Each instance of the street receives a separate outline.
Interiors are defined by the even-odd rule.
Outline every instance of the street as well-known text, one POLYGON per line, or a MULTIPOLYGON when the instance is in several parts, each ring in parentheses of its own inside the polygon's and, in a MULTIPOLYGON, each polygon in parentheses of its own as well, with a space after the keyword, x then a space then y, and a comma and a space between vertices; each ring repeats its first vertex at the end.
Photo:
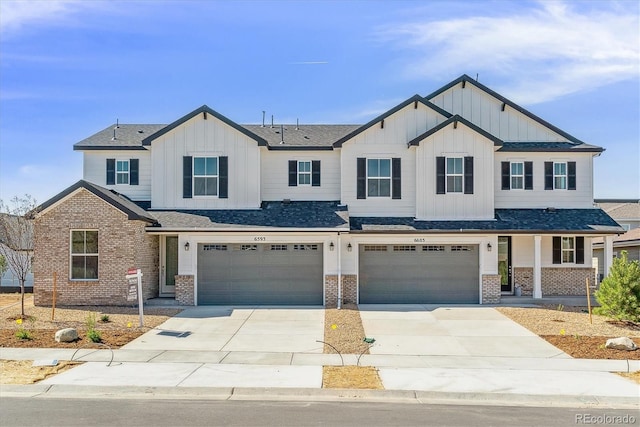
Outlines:
POLYGON ((345 402, 288 402, 121 399, 3 398, 0 423, 3 427, 18 426, 120 426, 134 425, 139 427, 150 426, 309 426, 327 425, 332 426, 519 426, 618 425, 639 425, 640 414, 638 410, 588 409, 454 405, 433 405, 409 403, 345 402))

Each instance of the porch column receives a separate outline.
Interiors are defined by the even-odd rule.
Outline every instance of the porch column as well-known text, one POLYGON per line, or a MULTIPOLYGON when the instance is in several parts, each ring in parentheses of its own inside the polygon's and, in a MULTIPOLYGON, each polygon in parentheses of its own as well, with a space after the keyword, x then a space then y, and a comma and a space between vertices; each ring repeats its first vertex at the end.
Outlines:
POLYGON ((534 253, 533 276, 533 298, 537 299, 542 298, 541 275, 541 235, 534 235, 534 253))
POLYGON ((604 277, 607 277, 613 262, 613 236, 609 235, 604 237, 604 246, 603 244, 604 252, 604 277))

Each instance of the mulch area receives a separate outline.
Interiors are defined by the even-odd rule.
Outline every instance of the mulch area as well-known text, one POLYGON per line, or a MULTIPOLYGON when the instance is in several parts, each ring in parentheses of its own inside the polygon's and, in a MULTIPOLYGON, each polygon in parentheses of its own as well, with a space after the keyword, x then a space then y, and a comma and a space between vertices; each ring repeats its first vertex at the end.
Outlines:
MULTIPOLYGON (((341 309, 332 308, 325 310, 325 318, 324 341, 330 344, 334 347, 342 354, 369 354, 369 345, 363 341, 365 334, 359 313, 358 307, 354 304, 344 304, 341 309)), ((337 353, 334 349, 327 345, 324 345, 324 353, 337 353)))
POLYGON ((56 329, 39 329, 29 330, 32 339, 21 339, 16 336, 16 330, 0 329, 0 347, 29 348, 102 348, 106 345, 113 349, 119 348, 137 338, 146 332, 146 330, 125 330, 111 329, 99 330, 101 337, 101 345, 93 343, 86 336, 86 330, 78 330, 79 340, 70 343, 56 342, 55 338, 56 329))
MULTIPOLYGON (((542 335, 541 337, 556 347, 575 358, 596 359, 627 360, 640 360, 640 350, 629 351, 604 348, 607 339, 617 337, 596 337, 578 336, 556 335, 542 335)), ((635 339, 637 345, 640 341, 635 339)))

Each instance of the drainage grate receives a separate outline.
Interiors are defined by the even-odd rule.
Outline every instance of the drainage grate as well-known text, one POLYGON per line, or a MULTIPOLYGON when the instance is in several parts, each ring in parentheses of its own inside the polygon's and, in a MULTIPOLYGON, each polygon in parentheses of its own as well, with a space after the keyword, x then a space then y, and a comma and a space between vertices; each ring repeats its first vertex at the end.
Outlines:
POLYGON ((183 338, 188 336, 191 335, 191 331, 179 331, 163 330, 156 335, 158 335, 169 336, 179 338, 183 338))

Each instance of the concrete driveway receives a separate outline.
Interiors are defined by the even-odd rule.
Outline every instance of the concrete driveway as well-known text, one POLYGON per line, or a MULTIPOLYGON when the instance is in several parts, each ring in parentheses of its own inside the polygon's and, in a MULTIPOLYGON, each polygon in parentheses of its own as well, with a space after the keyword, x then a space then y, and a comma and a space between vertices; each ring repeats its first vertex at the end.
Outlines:
POLYGON ((244 352, 322 353, 324 347, 315 340, 322 340, 324 336, 324 307, 288 307, 260 306, 254 307, 200 306, 187 309, 123 347, 127 350, 174 350, 244 352))

